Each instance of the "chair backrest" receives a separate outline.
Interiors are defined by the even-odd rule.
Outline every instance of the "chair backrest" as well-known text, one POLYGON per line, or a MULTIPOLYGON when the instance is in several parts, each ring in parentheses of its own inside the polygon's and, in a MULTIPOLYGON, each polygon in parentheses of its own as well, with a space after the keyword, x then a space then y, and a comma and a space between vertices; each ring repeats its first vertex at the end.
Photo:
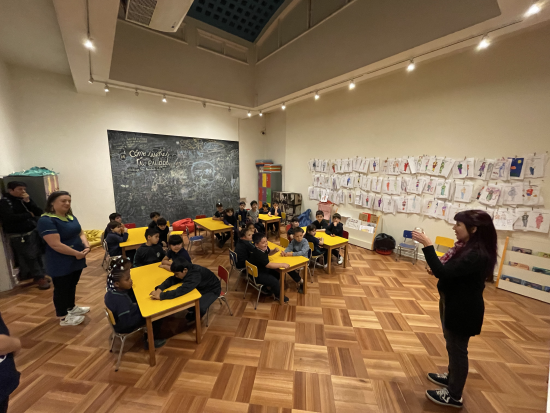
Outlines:
POLYGON ((310 249, 308 251, 308 257, 306 258, 311 259, 312 255, 312 250, 310 246, 310 249))
POLYGON ((116 325, 116 322, 113 313, 106 307, 105 306, 104 310, 107 318, 109 322, 112 326, 116 325))
POLYGON ((219 265, 218 268, 218 277, 223 280, 226 284, 227 286, 228 282, 229 274, 227 270, 223 266, 219 265))
POLYGON ((349 239, 349 232, 345 231, 343 231, 342 236, 342 238, 349 239))
POLYGON ((436 244, 439 246, 447 247, 448 248, 452 248, 454 245, 454 240, 450 238, 445 237, 437 236, 435 240, 435 244, 436 244))
POLYGON ((246 264, 247 274, 253 277, 253 278, 257 278, 258 276, 258 270, 256 266, 251 264, 247 261, 246 260, 246 264))
POLYGON ((239 223, 240 221, 241 223, 242 219, 241 214, 240 216, 239 214, 237 218, 239 223))
POLYGON ((282 248, 284 248, 288 247, 289 243, 289 240, 286 238, 280 237, 280 244, 282 248))
POLYGON ((312 250, 314 250, 314 246, 312 242, 308 242, 310 250, 314 251, 312 250))
POLYGON ((103 246, 103 242, 105 238, 105 232, 102 232, 101 235, 101 243, 103 246))
POLYGON ((285 212, 281 212, 281 216, 283 220, 286 220, 286 213, 285 212))
POLYGON ((289 232, 287 231, 291 228, 291 224, 287 224, 289 225, 286 225, 286 232, 289 232))
POLYGON ((403 232, 403 236, 405 240, 408 239, 412 239, 412 231, 408 230, 404 230, 403 232))
POLYGON ((136 228, 136 224, 134 223, 127 223, 123 225, 128 229, 136 228))
POLYGON ((103 240, 102 243, 103 249, 108 252, 108 245, 106 240, 103 240))
POLYGON ((237 258, 237 254, 233 250, 229 249, 229 254, 230 264, 234 267, 236 268, 237 258))
POLYGON ((196 215, 195 219, 199 219, 206 218, 206 215, 196 215))
POLYGON ((190 237, 190 234, 188 226, 185 226, 185 231, 188 238, 190 237))

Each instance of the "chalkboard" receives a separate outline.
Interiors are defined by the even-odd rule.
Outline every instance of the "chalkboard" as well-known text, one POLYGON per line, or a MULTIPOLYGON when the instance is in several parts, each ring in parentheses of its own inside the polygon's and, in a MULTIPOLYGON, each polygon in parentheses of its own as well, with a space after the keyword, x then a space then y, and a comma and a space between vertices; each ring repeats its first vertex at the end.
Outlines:
POLYGON ((225 207, 238 207, 240 193, 239 184, 239 142, 108 130, 108 137, 116 210, 121 215, 124 223, 134 223, 139 227, 150 223, 149 212, 157 211, 170 222, 203 214, 211 217, 215 209, 215 202, 222 202, 225 207))

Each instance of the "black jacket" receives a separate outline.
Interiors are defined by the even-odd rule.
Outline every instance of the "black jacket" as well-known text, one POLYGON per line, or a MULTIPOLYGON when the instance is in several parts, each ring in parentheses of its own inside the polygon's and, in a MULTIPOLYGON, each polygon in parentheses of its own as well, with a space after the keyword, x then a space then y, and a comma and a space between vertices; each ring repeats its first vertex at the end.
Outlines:
POLYGON ((163 300, 177 298, 190 292, 196 288, 202 295, 209 293, 220 294, 221 290, 221 285, 220 281, 214 273, 207 268, 197 265, 193 265, 183 279, 172 276, 168 278, 160 285, 155 288, 163 290, 163 291, 172 286, 181 283, 181 284, 177 289, 163 292, 160 295, 160 299, 163 300))
MULTIPOLYGON (((19 385, 20 377, 20 373, 16 370, 13 352, 6 355, 0 354, 0 402, 4 401, 19 385)), ((5 335, 10 336, 9 331, 0 314, 0 335, 5 335)))
POLYGON ((9 234, 26 233, 35 229, 38 218, 43 214, 43 210, 36 205, 32 199, 27 203, 24 202, 22 198, 17 198, 7 193, 0 201, 0 219, 3 226, 4 232, 9 234))
POLYGON ((104 297, 104 302, 106 306, 114 315, 116 323, 114 327, 118 333, 128 333, 143 325, 145 321, 140 312, 133 290, 124 290, 120 291, 107 291, 104 297))
POLYGON ((457 334, 468 336, 474 336, 480 334, 483 322, 484 308, 483 291, 485 287, 485 281, 486 275, 484 270, 487 264, 485 259, 479 255, 477 251, 470 251, 466 255, 449 260, 444 264, 438 259, 433 245, 422 249, 426 260, 434 275, 438 280, 437 287, 443 298, 444 306, 444 316, 443 321, 445 328, 457 334))
POLYGON ((245 264, 248 259, 251 252, 255 247, 252 242, 239 239, 236 244, 235 248, 235 252, 237 255, 236 269, 241 269, 245 268, 246 264, 245 264))
POLYGON ((326 229, 325 233, 329 235, 335 234, 333 235, 337 236, 340 236, 340 238, 343 234, 343 226, 342 222, 339 222, 335 227, 334 223, 330 223, 326 229))

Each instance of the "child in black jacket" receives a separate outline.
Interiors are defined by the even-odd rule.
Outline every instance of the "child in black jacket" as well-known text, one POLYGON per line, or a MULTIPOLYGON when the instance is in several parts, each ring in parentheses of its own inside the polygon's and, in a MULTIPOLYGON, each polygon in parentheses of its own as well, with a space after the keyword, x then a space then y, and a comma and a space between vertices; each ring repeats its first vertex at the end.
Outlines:
MULTIPOLYGON (((219 298, 221 291, 221 285, 220 281, 214 273, 208 269, 198 265, 192 264, 183 260, 175 260, 171 266, 171 271, 175 274, 168 278, 150 294, 153 299, 163 300, 176 298, 189 293, 196 288, 201 294, 199 301, 201 318, 205 314, 210 305, 219 298), (182 283, 176 290, 164 291, 168 288, 179 283, 182 283)), ((189 322, 195 320, 195 309, 191 308, 186 317, 189 322)))
MULTIPOLYGON (((336 236, 342 237, 343 233, 343 224, 339 221, 341 221, 341 214, 335 213, 332 217, 332 221, 326 229, 325 233, 333 237, 336 236)), ((338 258, 338 264, 343 264, 343 258, 337 249, 333 249, 331 253, 338 258)))

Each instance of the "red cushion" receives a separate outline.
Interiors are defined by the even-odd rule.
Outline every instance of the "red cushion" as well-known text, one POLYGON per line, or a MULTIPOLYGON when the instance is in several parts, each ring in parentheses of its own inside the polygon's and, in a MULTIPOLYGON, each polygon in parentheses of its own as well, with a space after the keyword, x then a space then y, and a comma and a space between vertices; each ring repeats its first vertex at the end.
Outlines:
POLYGON ((224 297, 226 293, 223 291, 221 291, 220 296, 220 297, 224 297))
POLYGON ((184 231, 185 233, 185 227, 189 228, 189 231, 192 232, 195 230, 195 225, 192 220, 191 218, 186 218, 181 220, 180 220, 173 223, 172 226, 174 231, 184 231))

